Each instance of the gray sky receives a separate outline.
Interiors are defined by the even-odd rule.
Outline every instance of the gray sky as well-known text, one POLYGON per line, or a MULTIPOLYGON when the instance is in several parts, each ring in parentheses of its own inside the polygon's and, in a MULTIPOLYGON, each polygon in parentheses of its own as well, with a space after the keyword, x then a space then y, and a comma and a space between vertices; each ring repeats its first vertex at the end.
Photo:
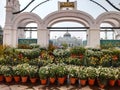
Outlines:
MULTIPOLYGON (((95 18, 102 13, 106 11, 104 10, 99 6, 95 4, 89 0, 68 0, 71 1, 77 1, 77 9, 82 11, 86 12, 91 15, 95 18)), ((42 18, 43 18, 48 15, 48 14, 53 12, 57 10, 58 10, 58 1, 62 2, 63 1, 68 1, 66 0, 51 0, 41 5, 33 11, 33 12, 37 14, 42 18)), ((4 27, 5 19, 5 8, 6 0, 1 0, 0 7, 0 24, 3 28, 4 27)), ((116 10, 112 8, 106 1, 107 0, 93 0, 96 1, 104 6, 107 10, 111 11, 115 11, 116 10)), ((30 11, 38 4, 43 1, 46 1, 44 0, 35 0, 34 3, 31 4, 25 11, 29 12, 30 11)), ((19 0, 21 5, 21 9, 22 9, 32 0, 19 0)), ((120 8, 120 4, 119 6, 120 0, 110 0, 114 5, 120 8)), ((56 25, 55 26, 63 25, 61 23, 56 25)), ((76 26, 79 24, 74 23, 73 25, 77 25, 76 26)), ((71 26, 71 23, 69 23, 69 26, 71 26)), ((84 36, 81 38, 85 38, 85 34, 84 36)), ((56 37, 54 36, 50 38, 56 37)), ((79 37, 78 35, 77 37, 79 37)))

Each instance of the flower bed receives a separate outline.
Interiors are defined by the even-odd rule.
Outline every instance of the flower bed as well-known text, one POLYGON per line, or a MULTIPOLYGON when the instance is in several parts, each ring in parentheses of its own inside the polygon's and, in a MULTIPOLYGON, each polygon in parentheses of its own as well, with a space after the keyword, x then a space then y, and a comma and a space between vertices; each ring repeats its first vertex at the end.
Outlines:
MULTIPOLYGON (((120 63, 120 50, 113 49, 111 50, 90 49, 83 49, 85 50, 83 53, 84 56, 82 58, 78 57, 74 57, 76 58, 70 56, 71 53, 69 49, 56 49, 52 51, 46 50, 47 49, 42 50, 38 49, 28 50, 21 49, 17 50, 13 48, 6 49, 2 51, 4 52, 0 55, 0 74, 6 76, 10 76, 13 78, 14 76, 18 76, 21 78, 19 81, 19 82, 23 82, 22 80, 22 76, 26 76, 28 79, 28 81, 30 81, 33 83, 31 80, 32 77, 36 78, 36 80, 42 82, 39 80, 44 79, 46 79, 46 83, 44 81, 43 85, 49 82, 53 84, 59 83, 58 82, 59 78, 63 78, 63 82, 59 84, 65 84, 69 81, 71 81, 71 78, 75 78, 74 81, 76 84, 80 84, 84 86, 85 84, 79 83, 77 82, 83 82, 80 80, 87 80, 84 82, 89 82, 90 79, 95 79, 95 82, 98 82, 98 85, 102 82, 101 84, 105 84, 111 79, 115 79, 115 81, 119 81, 120 77, 120 67, 119 69, 120 63), (51 81, 50 82, 51 78, 54 78, 54 81, 51 81)), ((91 83, 93 84, 86 83, 86 84, 93 85, 95 84, 91 83)), ((70 83, 73 84, 73 82, 70 83)))

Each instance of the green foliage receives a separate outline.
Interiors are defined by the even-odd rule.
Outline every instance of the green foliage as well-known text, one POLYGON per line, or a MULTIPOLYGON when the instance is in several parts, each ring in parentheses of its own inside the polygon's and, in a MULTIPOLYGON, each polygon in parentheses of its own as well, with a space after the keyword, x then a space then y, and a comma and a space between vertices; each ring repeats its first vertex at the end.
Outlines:
POLYGON ((84 47, 80 47, 76 46, 77 47, 73 47, 70 49, 70 53, 73 54, 77 55, 84 54, 86 49, 84 47))
POLYGON ((46 79, 48 77, 49 73, 48 67, 46 66, 42 67, 41 68, 40 66, 39 71, 38 73, 40 78, 42 79, 46 79))
POLYGON ((7 66, 5 65, 1 67, 1 71, 2 71, 4 76, 12 76, 13 74, 12 67, 11 66, 7 66))
POLYGON ((78 77, 79 79, 83 79, 83 80, 88 78, 87 73, 87 68, 85 67, 80 67, 78 73, 78 77))
POLYGON ((38 67, 36 66, 32 66, 30 65, 29 69, 28 74, 30 78, 38 77, 38 67))
POLYGON ((68 73, 67 69, 64 64, 60 64, 58 65, 57 65, 56 69, 57 69, 56 73, 57 77, 63 77, 67 75, 68 73))
POLYGON ((78 73, 77 73, 79 68, 76 66, 71 65, 71 66, 68 67, 68 75, 71 77, 77 78, 78 77, 78 73))

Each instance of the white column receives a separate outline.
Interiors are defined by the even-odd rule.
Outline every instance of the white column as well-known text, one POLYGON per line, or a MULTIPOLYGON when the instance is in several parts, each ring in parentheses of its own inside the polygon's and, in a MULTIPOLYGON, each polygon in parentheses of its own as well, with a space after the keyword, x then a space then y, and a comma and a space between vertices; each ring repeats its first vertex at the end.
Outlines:
POLYGON ((88 41, 87 39, 88 43, 87 41, 87 46, 93 48, 100 48, 100 30, 98 29, 89 29, 88 34, 88 41))
POLYGON ((15 28, 13 31, 12 29, 12 35, 13 33, 12 38, 12 45, 13 47, 17 47, 18 45, 18 32, 15 28))
POLYGON ((38 37, 37 44, 39 44, 41 48, 42 47, 48 47, 49 43, 49 31, 46 29, 39 29, 37 33, 38 34, 37 37, 38 37))
POLYGON ((3 35, 3 45, 7 45, 12 46, 12 36, 11 38, 12 34, 12 30, 4 30, 3 35))

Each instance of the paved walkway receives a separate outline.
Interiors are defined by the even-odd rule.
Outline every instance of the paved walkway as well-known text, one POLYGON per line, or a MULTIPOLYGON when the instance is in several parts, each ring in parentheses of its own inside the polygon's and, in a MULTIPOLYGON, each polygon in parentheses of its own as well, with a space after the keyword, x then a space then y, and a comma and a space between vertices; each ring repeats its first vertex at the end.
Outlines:
POLYGON ((95 86, 91 86, 93 87, 88 86, 80 87, 82 86, 68 85, 70 86, 66 85, 64 86, 52 85, 46 86, 48 85, 41 85, 37 84, 35 85, 27 83, 29 84, 21 84, 11 83, 13 84, 9 83, 4 83, 6 84, 0 83, 0 90, 120 90, 120 87, 117 86, 113 87, 107 87, 104 89, 100 89, 97 85, 95 86))

